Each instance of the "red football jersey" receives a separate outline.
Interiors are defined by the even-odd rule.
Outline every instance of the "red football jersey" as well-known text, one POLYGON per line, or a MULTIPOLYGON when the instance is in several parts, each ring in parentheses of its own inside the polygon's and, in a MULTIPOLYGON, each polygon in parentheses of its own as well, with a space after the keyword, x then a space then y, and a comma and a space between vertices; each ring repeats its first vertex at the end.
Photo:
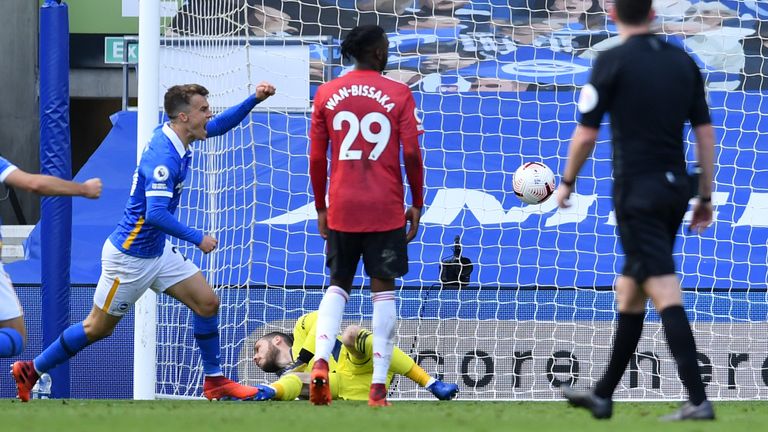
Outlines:
POLYGON ((327 222, 330 229, 345 232, 380 232, 401 228, 405 225, 404 208, 404 190, 400 159, 401 143, 414 206, 423 207, 423 166, 417 137, 423 130, 410 89, 402 83, 386 77, 375 71, 354 70, 319 87, 314 101, 310 131, 311 145, 311 175, 317 209, 324 209, 328 146, 329 140, 331 145, 331 167, 327 222))

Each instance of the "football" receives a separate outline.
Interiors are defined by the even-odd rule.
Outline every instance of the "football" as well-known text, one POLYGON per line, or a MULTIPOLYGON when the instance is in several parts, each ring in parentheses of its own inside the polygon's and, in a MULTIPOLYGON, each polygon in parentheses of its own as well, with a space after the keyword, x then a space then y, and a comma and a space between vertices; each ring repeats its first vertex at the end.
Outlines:
POLYGON ((513 181, 513 189, 516 196, 523 202, 529 204, 539 204, 547 200, 553 193, 555 189, 555 180, 553 171, 543 163, 537 162, 527 162, 520 166, 514 174, 513 181))

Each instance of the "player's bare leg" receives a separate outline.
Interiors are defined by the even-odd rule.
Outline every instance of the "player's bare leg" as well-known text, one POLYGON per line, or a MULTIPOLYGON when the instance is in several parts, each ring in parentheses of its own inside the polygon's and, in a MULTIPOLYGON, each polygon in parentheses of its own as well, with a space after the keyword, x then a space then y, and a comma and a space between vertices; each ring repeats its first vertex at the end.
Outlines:
POLYGON ((164 292, 188 306, 194 313, 195 338, 202 357, 205 376, 203 387, 203 395, 210 400, 249 400, 256 397, 258 389, 254 387, 242 385, 227 378, 221 373, 220 360, 220 348, 218 328, 218 317, 219 299, 200 272, 198 272, 192 276, 172 286, 164 292))
MULTIPOLYGON (((62 353, 59 345, 61 339, 67 339, 66 332, 61 337, 35 359, 41 363, 42 372, 38 372, 34 361, 17 361, 12 366, 11 372, 17 384, 17 397, 24 402, 29 401, 32 389, 42 373, 73 356, 72 352, 62 353)), ((112 316, 94 306, 86 319, 82 323, 82 328, 88 341, 81 345, 80 350, 89 344, 111 335, 121 317, 112 316)))
POLYGON ((634 352, 641 335, 647 297, 632 277, 620 276, 617 280, 615 286, 617 306, 619 312, 617 329, 614 338, 612 351, 608 366, 603 375, 593 389, 579 390, 566 385, 561 387, 562 394, 572 406, 586 408, 596 419, 606 419, 611 417, 613 404, 612 396, 634 352))
POLYGON ((682 304, 682 295, 679 285, 679 280, 675 274, 650 277, 644 283, 645 292, 652 299, 661 319, 669 347, 677 364, 678 374, 688 392, 689 400, 676 412, 661 419, 665 420, 713 420, 715 416, 713 408, 706 395, 696 355, 696 345, 688 319, 682 304))
POLYGON ((122 317, 111 315, 105 312, 97 306, 93 306, 92 310, 83 322, 83 328, 88 339, 92 343, 110 336, 120 321, 122 317))

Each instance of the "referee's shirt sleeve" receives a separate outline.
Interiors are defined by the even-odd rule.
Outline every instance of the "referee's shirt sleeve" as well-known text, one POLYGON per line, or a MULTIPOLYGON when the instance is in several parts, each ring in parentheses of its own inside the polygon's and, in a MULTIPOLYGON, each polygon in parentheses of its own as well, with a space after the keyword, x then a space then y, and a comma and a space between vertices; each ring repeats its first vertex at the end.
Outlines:
POLYGON ((599 55, 594 63, 589 83, 583 87, 580 93, 578 103, 578 109, 581 117, 579 121, 582 125, 596 129, 600 126, 602 119, 608 108, 613 95, 614 82, 616 73, 615 56, 608 52, 604 52, 599 55))
POLYGON ((691 58, 690 62, 694 75, 694 93, 688 117, 692 126, 695 127, 697 126, 711 123, 711 119, 707 101, 703 78, 699 69, 695 62, 691 58))

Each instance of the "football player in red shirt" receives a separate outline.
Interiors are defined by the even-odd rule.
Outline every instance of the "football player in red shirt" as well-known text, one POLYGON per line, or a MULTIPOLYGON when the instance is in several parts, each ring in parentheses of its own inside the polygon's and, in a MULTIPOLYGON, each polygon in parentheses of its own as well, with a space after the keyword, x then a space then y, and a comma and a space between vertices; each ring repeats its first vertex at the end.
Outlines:
POLYGON ((389 41, 384 30, 378 26, 357 26, 347 35, 341 45, 343 58, 355 60, 354 70, 319 87, 314 101, 311 124, 310 174, 318 217, 318 226, 321 236, 327 240, 327 264, 331 273, 331 284, 320 303, 316 331, 315 362, 310 379, 310 401, 317 405, 330 404, 331 394, 328 385, 328 360, 334 351, 341 320, 361 255, 366 272, 370 278, 373 304, 373 377, 369 398, 370 406, 386 406, 386 382, 394 343, 396 320, 394 280, 408 272, 407 243, 416 236, 423 202, 423 166, 418 137, 423 131, 411 91, 407 86, 382 75, 387 63, 389 41), (412 205, 404 214, 404 190, 400 158, 401 147, 406 172, 412 195, 412 205), (329 142, 331 161, 330 188, 326 208, 326 190, 329 142), (406 233, 407 220, 411 226, 406 233))

